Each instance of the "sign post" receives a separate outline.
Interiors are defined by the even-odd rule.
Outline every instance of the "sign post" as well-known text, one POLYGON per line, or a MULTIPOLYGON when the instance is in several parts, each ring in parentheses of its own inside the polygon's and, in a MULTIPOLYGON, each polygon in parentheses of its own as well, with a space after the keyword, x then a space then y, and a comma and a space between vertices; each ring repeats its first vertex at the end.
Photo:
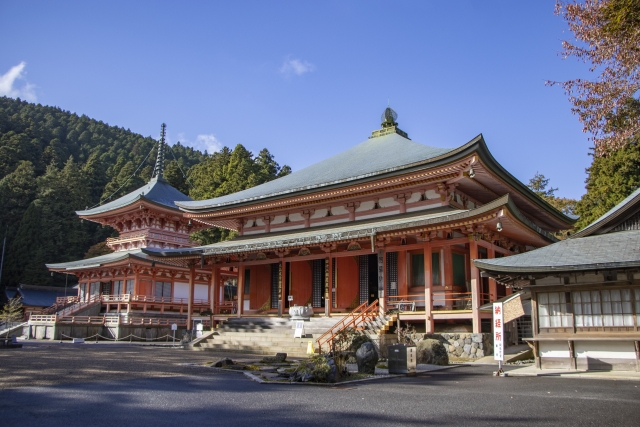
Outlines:
POLYGON ((176 345, 175 344, 175 335, 177 328, 177 324, 173 323, 171 326, 171 329, 173 333, 173 339, 172 346, 176 345))
POLYGON ((499 361, 498 371, 493 374, 497 376, 505 374, 502 368, 502 363, 504 360, 504 327, 503 302, 497 302, 493 304, 493 320, 494 360, 499 361))
POLYGON ((302 321, 297 321, 295 325, 294 339, 295 338, 302 338, 304 334, 304 322, 302 321))

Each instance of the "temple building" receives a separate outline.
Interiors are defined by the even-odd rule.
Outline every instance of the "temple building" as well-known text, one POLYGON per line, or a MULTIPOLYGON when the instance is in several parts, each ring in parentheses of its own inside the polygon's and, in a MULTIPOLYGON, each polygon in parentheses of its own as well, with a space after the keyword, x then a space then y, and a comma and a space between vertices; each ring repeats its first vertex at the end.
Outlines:
POLYGON ((533 337, 526 339, 534 349, 537 367, 541 369, 592 370, 621 370, 640 371, 640 190, 637 190, 619 204, 594 222, 564 241, 526 253, 503 259, 473 261, 482 271, 482 275, 512 288, 520 289, 531 293, 533 324, 533 337))
POLYGON ((500 258, 527 252, 556 242, 555 233, 572 227, 574 221, 548 204, 503 168, 492 156, 481 134, 458 148, 435 148, 415 142, 397 126, 397 114, 389 107, 382 114, 382 126, 360 144, 289 175, 243 191, 208 200, 194 201, 169 186, 161 177, 162 168, 146 186, 98 208, 77 212, 81 217, 117 228, 121 235, 107 243, 118 251, 101 257, 69 263, 48 265, 49 269, 79 276, 79 300, 100 299, 100 315, 161 318, 172 312, 190 329, 210 313, 212 322, 222 322, 232 317, 284 317, 291 306, 307 306, 318 317, 338 317, 375 303, 381 313, 394 312, 399 319, 427 333, 454 330, 491 333, 491 314, 480 311, 479 306, 505 296, 512 291, 492 278, 483 278, 471 260, 500 258), (221 227, 238 233, 232 240, 198 247, 189 240, 189 232, 208 227, 221 227))

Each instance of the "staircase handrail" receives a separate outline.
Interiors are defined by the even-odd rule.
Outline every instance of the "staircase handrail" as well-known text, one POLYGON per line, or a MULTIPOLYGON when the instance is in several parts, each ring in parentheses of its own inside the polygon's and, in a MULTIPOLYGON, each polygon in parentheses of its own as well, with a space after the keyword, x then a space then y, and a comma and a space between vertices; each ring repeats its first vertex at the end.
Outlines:
POLYGON ((363 303, 346 316, 316 340, 318 351, 322 353, 322 346, 328 344, 332 347, 336 336, 343 331, 350 327, 354 328, 363 323, 364 319, 369 317, 370 313, 379 309, 377 298, 374 302, 369 305, 367 302, 363 303))

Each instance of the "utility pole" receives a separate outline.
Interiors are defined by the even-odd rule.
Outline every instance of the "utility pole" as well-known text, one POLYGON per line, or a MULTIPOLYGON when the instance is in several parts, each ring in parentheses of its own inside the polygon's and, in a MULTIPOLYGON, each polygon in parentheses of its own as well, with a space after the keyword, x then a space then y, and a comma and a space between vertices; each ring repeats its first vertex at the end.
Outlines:
POLYGON ((2 275, 4 259, 5 250, 7 233, 8 233, 8 226, 7 224, 5 231, 5 235, 3 240, 2 253, 2 257, 0 261, 0 287, 1 285, 2 275))

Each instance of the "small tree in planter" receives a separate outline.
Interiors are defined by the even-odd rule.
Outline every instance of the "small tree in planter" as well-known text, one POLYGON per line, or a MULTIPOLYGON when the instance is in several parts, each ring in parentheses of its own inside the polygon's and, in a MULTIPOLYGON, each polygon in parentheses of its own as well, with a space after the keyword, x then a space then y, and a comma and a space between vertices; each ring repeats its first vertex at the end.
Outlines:
POLYGON ((5 338, 7 338, 11 327, 10 323, 18 321, 22 319, 23 315, 21 297, 16 297, 11 299, 5 304, 0 312, 0 321, 6 323, 8 327, 7 332, 5 338))

